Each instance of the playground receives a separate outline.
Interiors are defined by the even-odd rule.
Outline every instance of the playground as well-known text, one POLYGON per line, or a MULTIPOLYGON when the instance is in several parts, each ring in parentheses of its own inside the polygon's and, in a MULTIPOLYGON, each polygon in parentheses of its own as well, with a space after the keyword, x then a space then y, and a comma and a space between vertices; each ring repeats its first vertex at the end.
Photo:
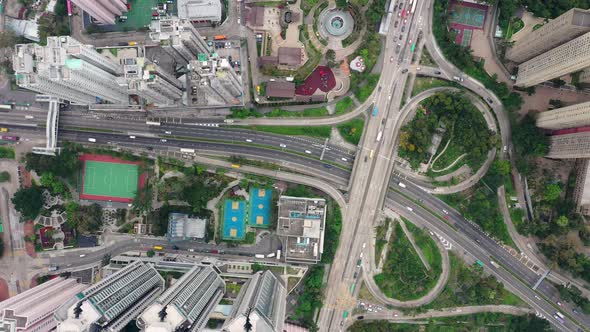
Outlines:
POLYGON ((144 181, 144 176, 139 177, 139 162, 133 162, 107 156, 86 154, 79 157, 83 163, 82 186, 80 198, 90 200, 101 200, 130 203, 134 198, 139 187, 140 189, 144 181))
POLYGON ((272 190, 267 189, 251 188, 250 191, 249 214, 249 227, 255 227, 268 228, 270 224, 270 209, 272 194, 272 190))
POLYGON ((227 240, 242 240, 245 238, 246 216, 246 201, 242 200, 234 201, 236 200, 226 199, 224 202, 223 216, 222 235, 222 239, 227 240))

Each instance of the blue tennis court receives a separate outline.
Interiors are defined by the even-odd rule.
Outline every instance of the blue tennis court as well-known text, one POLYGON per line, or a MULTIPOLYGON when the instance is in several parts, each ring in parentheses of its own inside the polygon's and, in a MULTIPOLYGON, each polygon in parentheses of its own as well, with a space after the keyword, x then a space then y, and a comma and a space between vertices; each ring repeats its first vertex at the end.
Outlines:
POLYGON ((254 227, 268 228, 270 224, 270 209, 272 193, 272 189, 267 189, 251 188, 250 191, 249 226, 254 227))
POLYGON ((245 238, 246 208, 246 202, 243 200, 237 201, 226 199, 224 203, 224 207, 222 231, 222 239, 229 240, 241 240, 245 238))

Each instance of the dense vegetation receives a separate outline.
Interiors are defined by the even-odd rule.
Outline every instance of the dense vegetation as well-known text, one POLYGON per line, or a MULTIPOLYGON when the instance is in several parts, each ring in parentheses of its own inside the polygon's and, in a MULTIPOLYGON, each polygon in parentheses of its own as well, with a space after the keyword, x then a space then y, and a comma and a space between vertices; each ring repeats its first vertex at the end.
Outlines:
POLYGON ((328 213, 326 219, 325 231, 324 246, 324 250, 321 261, 323 263, 331 263, 333 260, 338 246, 340 233, 342 228, 342 216, 340 207, 331 200, 328 207, 328 213))
POLYGON ((324 269, 324 265, 315 265, 310 268, 303 282, 302 291, 298 298, 297 304, 293 309, 294 314, 290 318, 297 321, 311 330, 317 330, 317 325, 316 327, 314 316, 317 310, 321 309, 322 303, 322 288, 324 269))
POLYGON ((549 152, 549 138, 544 134, 543 130, 536 126, 536 121, 533 115, 527 114, 521 121, 514 124, 512 132, 516 161, 516 165, 519 171, 524 175, 530 175, 532 172, 532 158, 544 156, 549 152))
POLYGON ((383 268, 383 272, 374 276, 375 282, 386 296, 400 300, 408 300, 420 298, 429 292, 437 281, 441 271, 440 260, 438 266, 433 265, 431 270, 427 269, 422 262, 410 242, 405 235, 399 223, 395 223, 394 230, 390 241, 388 254, 383 268))
POLYGON ((67 223, 73 228, 77 230, 81 233, 88 233, 90 234, 95 233, 101 229, 103 225, 102 216, 102 210, 101 206, 97 204, 87 205, 80 205, 74 202, 68 202, 65 206, 65 210, 68 218, 67 223))
POLYGON ((590 301, 588 298, 584 297, 580 289, 573 285, 566 287, 562 285, 558 285, 557 287, 559 291, 560 297, 564 300, 568 302, 572 302, 579 306, 582 311, 586 314, 590 314, 590 301))
POLYGON ((439 127, 451 132, 452 139, 460 143, 460 148, 463 153, 467 153, 467 164, 476 170, 485 159, 489 150, 494 146, 496 140, 493 132, 489 130, 481 113, 473 106, 468 98, 461 94, 440 92, 423 101, 414 118, 402 128, 400 135, 400 156, 408 160, 414 169, 418 168, 420 163, 427 161, 429 156, 427 150, 431 144, 432 136, 439 127))
MULTIPOLYGON (((549 18, 555 18, 560 15, 572 8, 579 8, 586 9, 590 8, 590 1, 586 0, 520 0, 520 2, 523 6, 527 6, 529 11, 531 11, 534 15, 538 17, 549 18)), ((505 0, 500 3, 506 2, 508 3, 517 2, 517 0, 505 0)))
POLYGON ((360 141, 363 132, 365 121, 361 118, 356 118, 348 122, 340 124, 337 127, 341 136, 349 143, 357 145, 360 141))
POLYGON ((450 252, 449 259, 450 257, 451 268, 449 278, 441 294, 432 302, 420 308, 419 311, 423 311, 427 309, 437 309, 469 305, 480 305, 503 304, 518 305, 523 303, 516 296, 506 290, 502 284, 496 280, 494 276, 485 275, 483 270, 480 266, 475 264, 470 266, 465 265, 456 255, 450 252))
POLYGON ((33 220, 38 216, 43 206, 42 189, 37 186, 32 186, 29 188, 22 188, 17 191, 14 195, 12 199, 15 209, 21 213, 21 221, 33 220))
POLYGON ((431 319, 427 325, 400 323, 390 323, 386 321, 359 321, 354 323, 349 330, 352 332, 466 332, 471 331, 538 332, 551 331, 550 324, 545 320, 538 318, 533 315, 520 316, 492 313, 484 313, 472 315, 431 319))
POLYGON ((510 167, 507 162, 500 160, 495 160, 482 180, 480 184, 475 185, 472 190, 443 196, 441 198, 450 205, 454 207, 466 218, 478 224, 484 230, 505 243, 510 245, 512 242, 499 209, 496 192, 497 188, 505 182, 510 173, 510 167))
POLYGON ((13 148, 9 147, 4 147, 0 146, 0 159, 6 158, 7 159, 15 159, 15 151, 13 148))

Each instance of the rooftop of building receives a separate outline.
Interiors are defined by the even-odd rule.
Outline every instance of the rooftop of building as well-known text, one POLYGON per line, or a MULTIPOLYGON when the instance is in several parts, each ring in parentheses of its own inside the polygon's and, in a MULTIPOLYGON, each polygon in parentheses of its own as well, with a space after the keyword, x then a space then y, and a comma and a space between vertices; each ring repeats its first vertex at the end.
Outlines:
POLYGON ((195 217, 191 217, 187 214, 179 213, 170 213, 169 218, 168 237, 171 238, 197 239, 201 239, 205 238, 206 234, 207 219, 195 217))
POLYGON ((247 11, 246 18, 248 24, 255 27, 259 27, 264 25, 264 19, 265 7, 259 6, 255 6, 251 7, 247 7, 246 10, 247 11))
POLYGON ((285 82, 277 81, 273 82, 269 81, 266 87, 266 97, 287 98, 293 98, 295 95, 295 84, 292 82, 285 82))
POLYGON ((285 196, 281 196, 279 200, 277 234, 283 238, 284 254, 287 260, 291 259, 312 260, 319 260, 323 251, 323 243, 326 208, 326 200, 318 198, 305 198, 285 196))
POLYGON ((278 47, 278 60, 279 64, 286 65, 300 65, 302 58, 302 49, 295 47, 278 47))
POLYGON ((214 18, 219 20, 221 17, 222 6, 220 0, 177 0, 178 12, 178 18, 185 19, 193 21, 198 20, 210 19, 214 18))
POLYGON ((584 27, 590 27, 590 11, 588 10, 584 10, 576 8, 575 7, 574 12, 572 19, 572 24, 577 26, 584 27))

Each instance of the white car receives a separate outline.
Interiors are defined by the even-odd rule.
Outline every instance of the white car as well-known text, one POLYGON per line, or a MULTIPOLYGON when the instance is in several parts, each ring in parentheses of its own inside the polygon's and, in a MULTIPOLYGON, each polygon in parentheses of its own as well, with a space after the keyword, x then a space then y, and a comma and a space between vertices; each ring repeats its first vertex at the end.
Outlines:
POLYGON ((308 150, 305 150, 305 153, 310 154, 312 154, 312 152, 308 150))
POLYGON ((165 131, 165 134, 171 135, 173 133, 170 131, 165 131))
POLYGON ((246 143, 247 142, 251 143, 253 141, 250 139, 246 139, 246 143))
POLYGON ((407 209, 412 212, 413 210, 413 208, 412 208, 408 206, 407 205, 407 209))
POLYGON ((167 139, 161 139, 161 142, 166 143, 167 141, 167 139))
POLYGON ((341 158, 342 161, 347 162, 347 159, 345 158, 341 158))
POLYGON ((130 135, 129 138, 134 139, 137 137, 133 135, 130 135))
POLYGON ((79 255, 80 258, 82 258, 86 256, 86 254, 83 254, 79 255))
POLYGON ((287 146, 286 145, 281 143, 280 146, 282 148, 286 148, 287 146))

